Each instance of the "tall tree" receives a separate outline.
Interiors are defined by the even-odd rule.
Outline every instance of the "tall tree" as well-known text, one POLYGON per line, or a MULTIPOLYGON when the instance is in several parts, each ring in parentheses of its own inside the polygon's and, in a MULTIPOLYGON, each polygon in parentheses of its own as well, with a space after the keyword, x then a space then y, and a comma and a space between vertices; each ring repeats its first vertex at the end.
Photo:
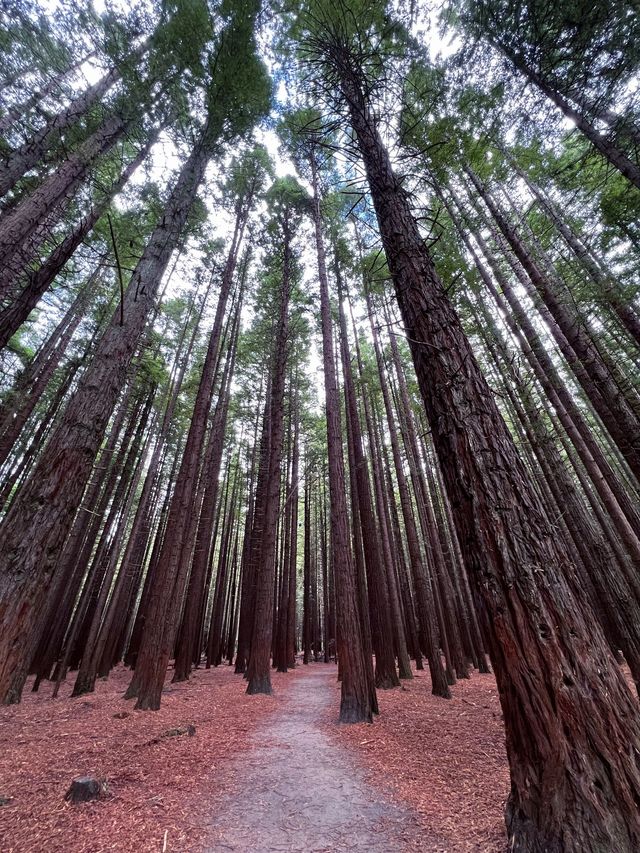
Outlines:
POLYGON ((501 0, 482 0, 482 2, 461 4, 461 19, 474 35, 484 38, 494 47, 535 87, 577 126, 594 148, 633 184, 640 189, 640 168, 637 158, 637 147, 640 137, 637 114, 631 109, 615 109, 625 97, 625 87, 637 69, 639 32, 635 14, 630 14, 628 2, 612 2, 607 8, 583 3, 551 7, 542 0, 528 0, 517 7, 501 0), (596 64, 600 70, 596 80, 591 70, 596 64), (601 133, 600 124, 605 124, 607 133, 601 133))
POLYGON ((216 309, 189 428, 166 523, 175 535, 165 538, 158 557, 157 573, 150 593, 149 612, 133 678, 126 694, 129 698, 137 697, 137 708, 158 710, 164 679, 176 636, 183 596, 188 581, 200 507, 202 458, 210 409, 220 360, 221 335, 228 302, 231 293, 241 246, 250 213, 265 180, 264 152, 260 149, 241 160, 232 174, 235 216, 234 228, 221 282, 216 309))
POLYGON ((273 322, 273 348, 270 363, 269 394, 269 422, 264 424, 268 432, 268 457, 265 488, 265 496, 259 556, 256 568, 254 616, 247 672, 247 694, 271 693, 270 660, 273 638, 274 585, 276 562, 276 546, 281 488, 281 465, 283 444, 284 404, 288 360, 291 350, 290 305, 296 278, 296 265, 293 244, 306 194, 294 179, 277 180, 270 189, 268 196, 272 213, 272 236, 282 248, 278 252, 278 275, 273 322))
POLYGON ((2 578, 0 585, 1 658, 0 693, 5 703, 18 701, 34 645, 32 627, 62 546, 82 496, 100 441, 130 362, 143 331, 162 276, 181 235, 211 154, 223 139, 245 131, 265 107, 269 89, 261 63, 255 58, 253 28, 256 7, 247 2, 232 10, 226 27, 219 35, 212 76, 208 89, 209 111, 199 137, 182 168, 159 223, 151 237, 127 287, 121 307, 115 313, 72 400, 33 473, 1 524, 2 578), (221 92, 228 94, 227 109, 223 107, 221 92), (255 87, 247 93, 243 87, 255 87))
POLYGON ((606 846, 631 852, 640 841, 640 822, 635 804, 640 792, 640 775, 634 756, 640 734, 629 691, 587 604, 575 597, 569 580, 576 571, 547 519, 439 277, 379 132, 371 102, 371 82, 380 66, 380 34, 387 24, 378 9, 352 16, 330 5, 310 20, 304 43, 324 81, 338 90, 337 105, 345 105, 363 163, 433 438, 454 513, 458 534, 491 648, 505 722, 512 788, 506 810, 509 842, 514 850, 599 850, 606 846), (545 781, 551 776, 556 780, 552 791, 545 781))

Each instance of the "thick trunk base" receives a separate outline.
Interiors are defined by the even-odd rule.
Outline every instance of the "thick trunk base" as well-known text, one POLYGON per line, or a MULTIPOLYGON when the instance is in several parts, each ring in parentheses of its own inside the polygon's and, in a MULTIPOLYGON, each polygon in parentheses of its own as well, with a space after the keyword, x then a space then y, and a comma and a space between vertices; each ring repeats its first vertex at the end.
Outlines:
POLYGON ((579 802, 567 800, 560 815, 557 803, 548 803, 549 808, 540 808, 538 802, 535 809, 536 821, 529 818, 523 810, 514 806, 513 792, 507 801, 505 812, 508 837, 508 848, 511 853, 637 853, 639 839, 630 828, 638 822, 634 816, 629 822, 615 805, 606 813, 593 801, 591 810, 584 807, 587 801, 581 796, 579 802))
MULTIPOLYGON (((3 677, 0 681, 5 690, 1 695, 0 705, 9 705, 21 703, 22 692, 27 676, 27 669, 17 666, 12 668, 14 670, 9 672, 5 681, 3 677)), ((9 669, 11 661, 7 661, 5 671, 9 669)))
POLYGON ((73 698, 90 693, 94 692, 95 688, 95 679, 89 676, 81 678, 77 676, 71 696, 73 698))
POLYGON ((148 711, 146 710, 156 711, 160 709, 160 696, 155 694, 154 692, 147 694, 140 694, 134 707, 134 710, 139 710, 148 711))
POLYGON ((341 700, 339 722, 347 724, 360 723, 364 722, 369 723, 373 723, 373 718, 369 702, 365 701, 360 701, 355 697, 347 697, 343 696, 341 700))
POLYGON ((2 702, 0 703, 4 706, 7 706, 15 704, 19 704, 21 701, 22 689, 22 685, 18 686, 11 685, 8 689, 2 698, 2 702))
POLYGON ((411 680, 413 677, 413 673, 411 669, 410 665, 404 665, 400 663, 398 675, 401 680, 411 680))
POLYGON ((487 661, 486 655, 482 655, 479 659, 478 672, 481 674, 491 674, 491 669, 487 661))
POLYGON ((248 682, 246 693, 250 695, 262 694, 271 695, 273 691, 270 679, 270 674, 268 673, 265 675, 255 675, 250 678, 248 682))
POLYGON ((451 693, 445 672, 441 664, 429 662, 429 668, 432 684, 432 695, 447 699, 451 698, 451 693))
POLYGON ((375 682, 376 689, 386 690, 395 688, 399 686, 399 680, 397 675, 383 674, 376 673, 375 682))

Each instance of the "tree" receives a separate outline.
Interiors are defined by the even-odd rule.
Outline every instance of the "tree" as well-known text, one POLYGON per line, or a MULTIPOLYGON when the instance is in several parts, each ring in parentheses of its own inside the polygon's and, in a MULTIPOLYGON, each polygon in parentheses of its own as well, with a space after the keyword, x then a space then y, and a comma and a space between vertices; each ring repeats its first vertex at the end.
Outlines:
POLYGON ((136 664, 135 674, 126 694, 128 698, 137 697, 137 708, 158 710, 164 678, 176 637, 180 608, 188 580, 200 506, 198 486, 209 411, 220 357, 221 334, 243 238, 250 213, 265 179, 264 151, 258 149, 240 162, 231 177, 235 216, 234 229, 222 277, 217 306, 187 437, 169 510, 167 524, 176 534, 165 539, 158 557, 157 573, 150 591, 149 611, 136 664))
POLYGON ((330 516, 332 563, 334 568, 336 589, 337 635, 337 650, 341 666, 341 697, 340 720, 347 723, 364 721, 372 722, 372 689, 368 679, 362 639, 361 620, 352 553, 348 539, 344 467, 336 370, 333 349, 333 326, 330 309, 328 280, 322 231, 322 216, 317 154, 312 147, 309 157, 313 191, 312 209, 319 276, 327 425, 327 448, 329 463, 330 516))
POLYGON ((606 8, 581 3, 551 7, 541 0, 530 0, 517 8, 508 3, 483 0, 483 2, 463 5, 461 19, 474 35, 483 37, 506 57, 513 67, 546 96, 565 116, 573 121, 596 150, 624 175, 635 187, 640 187, 640 169, 636 158, 627 149, 637 146, 640 136, 637 113, 632 109, 618 111, 616 101, 623 98, 626 83, 636 71, 638 38, 637 22, 624 1, 614 3, 606 8), (599 70, 596 86, 592 70, 596 65, 599 70), (607 132, 602 134, 597 126, 604 122, 607 132))
POLYGON ((282 249, 278 251, 279 271, 274 310, 272 338, 274 342, 270 365, 268 410, 269 418, 264 427, 268 432, 268 458, 265 485, 265 496, 258 561, 256 567, 256 583, 253 626, 247 672, 247 694, 271 693, 270 660, 272 647, 274 576, 281 483, 281 463, 283 443, 283 409, 288 358, 291 349, 290 306, 295 279, 295 257, 291 246, 300 221, 300 215, 307 201, 305 193, 295 180, 284 178, 274 183, 268 193, 272 214, 271 226, 273 236, 282 249))
POLYGON ((35 618, 54 571, 55 563, 78 506, 109 417, 150 312, 163 273, 177 244, 211 155, 223 137, 244 131, 263 108, 268 90, 261 64, 253 58, 253 8, 233 10, 227 26, 227 38, 221 42, 208 95, 211 99, 209 114, 191 153, 183 165, 164 212, 130 280, 121 307, 115 313, 72 400, 28 482, 1 525, 3 571, 0 592, 0 623, 2 627, 0 693, 5 703, 18 701, 36 638, 33 630, 35 618), (216 99, 218 87, 225 87, 228 94, 239 94, 250 80, 257 86, 245 103, 239 98, 229 116, 216 99), (64 490, 60 477, 64 471, 64 490))
POLYGON ((331 6, 308 27, 305 45, 326 80, 338 90, 338 102, 345 104, 364 166, 434 442, 453 509, 457 531, 490 646, 504 714, 512 784, 505 817, 513 850, 596 850, 612 844, 621 850, 633 850, 640 837, 640 827, 635 806, 640 780, 633 752, 639 736, 629 692, 586 603, 573 594, 570 581, 575 571, 540 504, 437 273, 380 136, 369 99, 371 91, 366 73, 380 56, 371 43, 382 22, 359 14, 355 33, 351 19, 331 6), (551 773, 554 779, 553 794, 545 782, 551 773), (599 688, 603 681, 607 684, 606 698, 599 688))

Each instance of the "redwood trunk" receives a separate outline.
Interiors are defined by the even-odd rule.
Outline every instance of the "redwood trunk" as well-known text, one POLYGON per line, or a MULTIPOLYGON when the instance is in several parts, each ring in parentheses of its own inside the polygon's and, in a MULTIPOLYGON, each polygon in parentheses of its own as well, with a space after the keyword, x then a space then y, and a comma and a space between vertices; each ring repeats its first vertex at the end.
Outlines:
POLYGON ((364 164, 385 249, 445 483, 453 507, 458 534, 488 637, 504 715, 512 791, 505 811, 510 844, 513 851, 634 851, 640 843, 640 775, 637 762, 640 734, 634 702, 587 604, 575 598, 566 579, 575 573, 543 511, 432 262, 409 207, 408 199, 392 167, 348 56, 338 51, 337 68, 364 164))
POLYGON ((319 194, 315 155, 312 153, 311 162, 313 177, 313 215, 320 288, 324 378, 325 384, 330 502, 330 526, 332 565, 334 574, 337 624, 337 646, 341 677, 341 697, 340 722, 372 722, 371 692, 363 650, 356 576, 348 535, 348 518, 345 490, 345 478, 339 398, 333 349, 333 336, 319 194))
POLYGON ((122 316, 118 308, 98 345, 91 364, 85 372, 60 424, 51 438, 38 464, 2 523, 0 530, 1 555, 0 608, 0 699, 7 704, 17 699, 11 685, 22 681, 34 649, 34 622, 40 609, 59 555, 79 504, 107 423, 127 375, 127 370, 143 331, 164 271, 181 234, 209 158, 210 152, 201 139, 185 164, 166 207, 163 219, 150 238, 125 294, 122 316))

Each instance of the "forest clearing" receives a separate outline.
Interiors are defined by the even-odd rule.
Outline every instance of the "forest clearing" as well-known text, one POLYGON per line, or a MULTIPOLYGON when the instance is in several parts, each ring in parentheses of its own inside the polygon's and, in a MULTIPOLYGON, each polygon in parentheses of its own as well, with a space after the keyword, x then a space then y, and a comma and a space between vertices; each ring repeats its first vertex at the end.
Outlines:
POLYGON ((640 846, 640 20, 636 0, 299 0, 0 0, 0 851, 421 851, 436 853, 638 853, 640 846))

